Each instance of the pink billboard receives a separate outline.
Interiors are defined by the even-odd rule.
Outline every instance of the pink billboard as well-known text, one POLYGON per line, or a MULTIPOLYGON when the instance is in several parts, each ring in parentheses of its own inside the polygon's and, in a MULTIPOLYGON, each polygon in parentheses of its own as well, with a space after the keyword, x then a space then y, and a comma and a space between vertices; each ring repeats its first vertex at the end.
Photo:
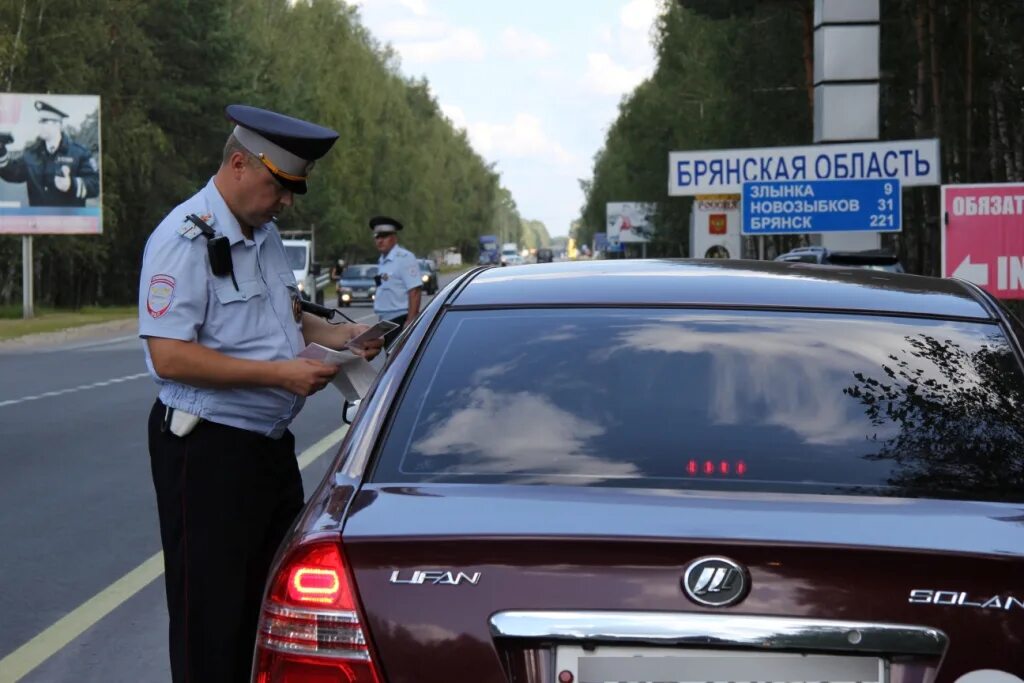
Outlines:
POLYGON ((943 226, 942 239, 942 273, 944 277, 956 277, 973 282, 999 298, 1006 299, 1024 299, 1024 184, 1016 183, 978 185, 946 185, 942 187, 943 226))

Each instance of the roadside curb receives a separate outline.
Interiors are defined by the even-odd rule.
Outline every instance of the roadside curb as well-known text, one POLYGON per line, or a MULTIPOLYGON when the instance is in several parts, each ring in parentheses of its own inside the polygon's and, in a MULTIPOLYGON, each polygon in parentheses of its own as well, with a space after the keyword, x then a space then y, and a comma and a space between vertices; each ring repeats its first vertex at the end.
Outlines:
POLYGON ((0 340, 0 352, 11 351, 16 351, 56 346, 67 343, 75 342, 102 341, 104 338, 137 331, 138 321, 136 317, 130 317, 116 320, 71 327, 56 331, 28 334, 5 340, 0 340))

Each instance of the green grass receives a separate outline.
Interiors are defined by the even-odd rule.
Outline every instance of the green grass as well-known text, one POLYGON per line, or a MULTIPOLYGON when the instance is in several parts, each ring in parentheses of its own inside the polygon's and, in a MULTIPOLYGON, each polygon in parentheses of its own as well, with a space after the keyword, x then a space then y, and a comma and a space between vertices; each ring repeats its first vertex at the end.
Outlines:
POLYGON ((76 310, 45 308, 36 307, 34 319, 22 320, 22 307, 18 306, 0 306, 0 340, 10 339, 30 334, 55 331, 91 324, 137 317, 137 308, 133 306, 107 307, 86 307, 76 310))

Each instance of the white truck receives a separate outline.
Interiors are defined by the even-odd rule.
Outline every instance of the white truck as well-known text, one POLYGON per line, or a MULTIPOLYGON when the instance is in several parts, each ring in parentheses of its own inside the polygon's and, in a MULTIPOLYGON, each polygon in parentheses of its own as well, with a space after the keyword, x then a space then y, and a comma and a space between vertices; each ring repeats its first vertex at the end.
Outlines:
POLYGON ((292 237, 295 233, 288 233, 289 237, 282 239, 287 259, 295 277, 301 295, 307 300, 313 301, 318 304, 323 304, 326 290, 331 283, 329 271, 323 272, 320 265, 314 259, 313 242, 312 238, 292 237))
POLYGON ((502 266, 509 265, 518 265, 523 262, 519 250, 517 243, 504 243, 501 248, 500 259, 502 266))

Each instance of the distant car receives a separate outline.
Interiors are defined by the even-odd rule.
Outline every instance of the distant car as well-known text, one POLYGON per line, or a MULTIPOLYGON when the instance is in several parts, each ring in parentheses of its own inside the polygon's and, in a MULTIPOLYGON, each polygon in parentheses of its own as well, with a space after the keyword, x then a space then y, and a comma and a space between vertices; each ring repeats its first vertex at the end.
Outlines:
POLYGON ((429 295, 436 293, 438 289, 438 274, 433 262, 428 259, 418 259, 421 272, 421 276, 424 292, 429 295))
POLYGON ((800 262, 863 268, 873 270, 897 273, 905 273, 904 269, 896 255, 884 250, 871 250, 854 252, 844 251, 831 251, 823 247, 800 247, 778 256, 773 260, 784 262, 800 262))
POLYGON ((377 274, 377 265, 371 264, 350 265, 343 269, 338 284, 338 306, 348 306, 354 303, 372 303, 375 297, 376 285, 374 278, 377 274))
POLYGON ((397 340, 322 479, 278 552, 262 608, 252 681, 463 682, 712 681, 1019 682, 1024 674, 1024 380, 1018 323, 987 293, 968 282, 836 268, 796 268, 781 262, 649 260, 540 264, 525 268, 475 268, 438 294, 397 340))
POLYGON ((547 248, 541 248, 537 250, 536 257, 536 263, 549 263, 553 262, 554 258, 553 251, 547 248))

